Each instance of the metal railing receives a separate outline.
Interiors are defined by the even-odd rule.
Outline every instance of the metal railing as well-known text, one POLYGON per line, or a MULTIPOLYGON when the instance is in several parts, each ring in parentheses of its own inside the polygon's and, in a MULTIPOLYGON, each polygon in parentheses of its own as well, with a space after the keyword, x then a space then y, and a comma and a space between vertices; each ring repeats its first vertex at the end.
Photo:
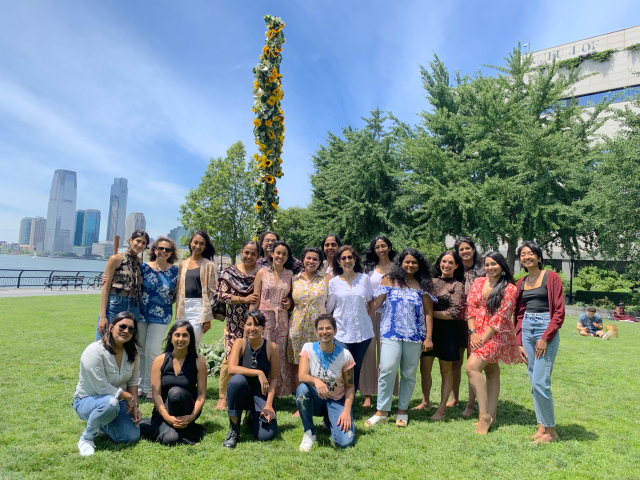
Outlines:
MULTIPOLYGON (((50 288, 54 277, 72 277, 77 278, 84 277, 80 286, 91 288, 95 288, 99 290, 101 286, 96 284, 99 280, 103 272, 99 271, 78 271, 50 270, 35 270, 13 269, 0 269, 0 288, 10 288, 43 287, 50 288)), ((68 284, 73 287, 73 283, 68 284)))

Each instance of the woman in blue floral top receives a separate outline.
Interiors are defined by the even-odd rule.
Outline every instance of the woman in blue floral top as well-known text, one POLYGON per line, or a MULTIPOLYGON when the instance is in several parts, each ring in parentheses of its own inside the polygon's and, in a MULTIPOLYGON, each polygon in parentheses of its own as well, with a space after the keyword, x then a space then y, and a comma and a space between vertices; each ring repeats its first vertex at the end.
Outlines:
POLYGON ((416 384, 416 374, 422 352, 433 349, 431 337, 433 303, 435 299, 431 294, 432 287, 428 264, 421 253, 414 249, 408 248, 403 251, 389 274, 384 276, 369 310, 374 311, 384 303, 380 329, 381 338, 380 371, 378 386, 377 413, 365 422, 365 426, 373 426, 379 423, 386 423, 391 406, 394 383, 399 367, 401 374, 398 407, 396 418, 396 426, 405 427, 408 422, 407 409, 416 384))
POLYGON ((140 353, 141 395, 146 395, 146 399, 152 401, 151 386, 151 367, 156 357, 160 354, 162 341, 166 333, 168 326, 172 319, 172 306, 179 268, 173 264, 177 258, 177 246, 173 240, 160 236, 152 245, 150 249, 150 262, 140 264, 143 278, 140 317, 138 324, 138 340, 141 346, 140 353))

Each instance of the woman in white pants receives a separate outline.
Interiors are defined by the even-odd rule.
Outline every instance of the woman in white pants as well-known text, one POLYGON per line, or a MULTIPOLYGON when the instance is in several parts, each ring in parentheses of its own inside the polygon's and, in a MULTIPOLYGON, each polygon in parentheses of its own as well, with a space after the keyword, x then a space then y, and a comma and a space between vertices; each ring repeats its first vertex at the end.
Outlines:
POLYGON ((188 320, 193 327, 196 339, 196 349, 198 348, 203 334, 210 329, 213 316, 210 306, 212 298, 217 288, 217 266, 213 260, 215 250, 207 233, 201 230, 196 230, 191 237, 188 244, 191 255, 189 259, 181 262, 178 273, 178 284, 176 290, 176 320, 188 320))

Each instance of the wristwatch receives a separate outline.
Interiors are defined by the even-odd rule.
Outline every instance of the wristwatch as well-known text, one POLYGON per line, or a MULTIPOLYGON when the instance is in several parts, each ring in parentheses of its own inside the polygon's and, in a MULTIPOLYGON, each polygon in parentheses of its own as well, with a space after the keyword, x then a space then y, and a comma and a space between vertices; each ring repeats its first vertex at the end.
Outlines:
POLYGON ((476 333, 477 335, 477 333, 476 329, 469 329, 468 332, 469 335, 476 333))

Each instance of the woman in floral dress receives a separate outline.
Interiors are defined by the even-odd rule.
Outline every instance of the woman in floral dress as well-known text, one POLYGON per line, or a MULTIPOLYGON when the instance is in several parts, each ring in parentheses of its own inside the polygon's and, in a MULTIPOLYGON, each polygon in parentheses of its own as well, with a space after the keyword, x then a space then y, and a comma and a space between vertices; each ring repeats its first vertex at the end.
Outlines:
POLYGON ((268 267, 261 269, 257 272, 254 287, 254 291, 259 298, 259 305, 257 302, 251 305, 251 309, 258 308, 266 317, 266 326, 263 333, 263 337, 277 345, 280 359, 281 358, 276 396, 280 397, 291 394, 294 390, 294 374, 292 365, 286 361, 288 348, 287 347, 289 332, 289 319, 288 312, 292 304, 290 296, 292 279, 293 257, 292 250, 286 242, 276 241, 273 245, 268 267))

